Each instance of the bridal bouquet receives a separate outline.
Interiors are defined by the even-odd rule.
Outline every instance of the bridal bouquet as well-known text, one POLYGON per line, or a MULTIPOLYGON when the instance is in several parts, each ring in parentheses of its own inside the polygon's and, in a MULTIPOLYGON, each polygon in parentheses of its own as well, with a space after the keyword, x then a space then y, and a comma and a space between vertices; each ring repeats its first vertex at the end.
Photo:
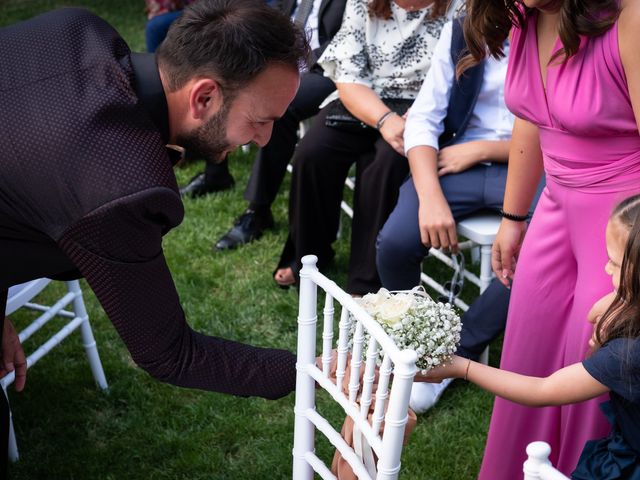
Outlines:
MULTIPOLYGON (((418 355, 417 367, 423 375, 431 368, 448 361, 456 350, 460 339, 461 324, 460 317, 449 303, 434 302, 422 287, 417 287, 410 291, 392 292, 382 288, 376 294, 368 294, 356 301, 379 323, 400 349, 413 349, 418 355)), ((356 322, 352 322, 352 339, 356 322)), ((367 351, 364 347, 363 354, 367 351)))

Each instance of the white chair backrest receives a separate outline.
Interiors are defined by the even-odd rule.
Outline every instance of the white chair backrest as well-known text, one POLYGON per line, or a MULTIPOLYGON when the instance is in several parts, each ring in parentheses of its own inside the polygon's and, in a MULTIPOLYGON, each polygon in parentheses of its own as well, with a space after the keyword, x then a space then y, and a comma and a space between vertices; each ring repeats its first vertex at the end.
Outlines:
POLYGON ((398 477, 404 432, 408 417, 408 407, 417 356, 413 350, 400 351, 378 323, 344 291, 317 270, 316 257, 309 255, 302 259, 303 267, 300 273, 300 298, 298 324, 297 369, 297 381, 296 385, 293 478, 297 480, 312 479, 314 470, 324 479, 335 477, 314 452, 314 432, 317 427, 340 452, 359 479, 394 479, 398 477), (335 400, 354 421, 354 444, 358 444, 355 433, 361 432, 362 438, 378 456, 377 469, 361 459, 339 434, 315 409, 316 382, 335 400), (317 286, 325 291, 322 328, 322 371, 316 367, 317 286), (337 348, 337 386, 328 378, 334 344, 334 299, 341 307, 337 348), (370 334, 366 356, 361 396, 358 400, 365 331, 370 334), (348 354, 351 354, 350 377, 348 397, 340 387, 346 374, 348 354), (377 386, 374 393, 375 369, 378 358, 382 359, 377 386), (369 424, 367 417, 375 394, 373 424, 369 424), (351 328, 351 315, 356 323, 353 341, 348 341, 351 328), (382 436, 380 432, 383 420, 385 425, 382 436))
POLYGON ((570 479, 553 467, 549 460, 549 456, 551 452, 550 446, 546 442, 539 441, 530 443, 525 450, 529 458, 523 463, 524 480, 568 480, 570 479))

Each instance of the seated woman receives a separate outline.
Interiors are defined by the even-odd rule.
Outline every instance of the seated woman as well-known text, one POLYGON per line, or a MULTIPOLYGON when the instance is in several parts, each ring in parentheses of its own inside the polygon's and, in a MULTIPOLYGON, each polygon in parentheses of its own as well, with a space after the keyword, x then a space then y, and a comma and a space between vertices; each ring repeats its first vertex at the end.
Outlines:
POLYGON ((380 282, 375 265, 375 237, 397 201, 398 189, 409 170, 403 147, 404 113, 417 94, 431 63, 430 59, 446 19, 448 0, 348 0, 341 28, 318 62, 337 86, 340 100, 355 121, 350 128, 338 125, 330 126, 334 104, 330 104, 320 112, 310 130, 301 141, 295 153, 289 211, 290 232, 274 277, 278 284, 285 286, 295 283, 301 257, 307 254, 317 254, 320 269, 326 265, 334 256, 331 245, 336 236, 344 181, 352 164, 356 163, 356 182, 349 271, 347 289, 351 294, 363 294, 379 289, 380 282))
MULTIPOLYGON (((405 127, 404 142, 412 175, 401 187, 398 202, 379 234, 377 242, 377 268, 384 287, 390 290, 410 289, 420 283, 421 264, 430 247, 457 249, 456 221, 484 209, 501 211, 506 183, 508 153, 514 117, 504 104, 504 84, 507 67, 508 42, 504 44, 505 56, 501 59, 489 58, 456 78, 456 63, 466 48, 460 19, 456 19, 444 27, 433 56, 431 68, 408 116, 405 127)), ((482 309, 473 308, 463 318, 464 329, 459 354, 476 359, 474 352, 481 352, 489 340, 505 328, 508 290, 495 283, 483 294, 482 309), (475 338, 484 343, 477 346, 475 338)), ((447 383, 439 384, 416 383, 412 391, 411 406, 418 413, 422 413, 436 402, 447 383)))

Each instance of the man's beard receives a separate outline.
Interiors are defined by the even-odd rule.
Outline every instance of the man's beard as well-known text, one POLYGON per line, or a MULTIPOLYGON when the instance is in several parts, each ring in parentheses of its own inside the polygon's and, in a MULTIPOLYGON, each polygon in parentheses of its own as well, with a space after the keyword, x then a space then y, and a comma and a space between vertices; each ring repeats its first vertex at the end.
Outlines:
POLYGON ((182 135, 178 136, 176 143, 184 148, 190 156, 201 157, 208 161, 216 163, 220 162, 224 159, 226 152, 233 147, 226 140, 227 123, 229 112, 229 102, 224 102, 219 111, 214 114, 206 123, 182 135))

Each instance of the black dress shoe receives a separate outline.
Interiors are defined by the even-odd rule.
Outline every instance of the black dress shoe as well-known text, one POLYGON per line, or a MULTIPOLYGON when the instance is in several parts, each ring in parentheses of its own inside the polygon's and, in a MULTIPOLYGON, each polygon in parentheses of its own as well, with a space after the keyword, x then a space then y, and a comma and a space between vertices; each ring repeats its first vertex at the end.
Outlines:
POLYGON ((215 178, 215 181, 207 181, 204 173, 200 173, 193 177, 189 183, 180 189, 181 196, 195 198, 203 196, 212 193, 230 189, 234 186, 235 182, 232 176, 229 174, 215 178))
POLYGON ((274 223, 272 214, 269 209, 264 213, 259 213, 248 208, 242 215, 235 220, 234 225, 228 232, 219 239, 214 248, 218 251, 237 248, 239 246, 259 238, 265 230, 273 227, 274 223))

